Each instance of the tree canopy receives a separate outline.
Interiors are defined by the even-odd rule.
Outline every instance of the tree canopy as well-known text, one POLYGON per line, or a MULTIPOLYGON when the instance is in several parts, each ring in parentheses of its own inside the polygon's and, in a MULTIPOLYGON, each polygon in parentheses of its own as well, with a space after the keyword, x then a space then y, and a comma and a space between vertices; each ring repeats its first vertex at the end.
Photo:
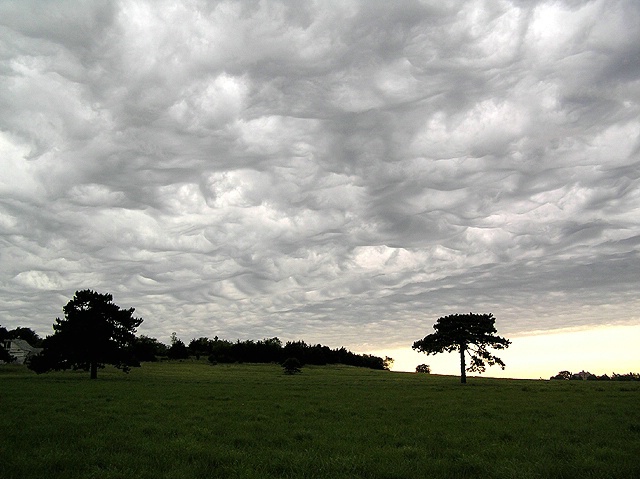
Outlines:
POLYGON ((171 359, 188 359, 190 352, 184 342, 178 338, 176 333, 174 331, 171 336, 171 346, 167 350, 167 356, 171 359))
POLYGON ((498 364, 503 370, 506 366, 501 359, 489 352, 487 348, 504 349, 511 344, 509 340, 496 335, 495 318, 491 313, 483 314, 471 313, 467 314, 454 314, 439 318, 433 326, 435 332, 413 343, 413 349, 428 355, 446 352, 459 351, 461 366, 461 382, 466 384, 466 372, 484 372, 487 365, 492 366, 498 364), (469 367, 466 366, 466 355, 470 358, 469 367))
POLYGON ((9 353, 4 347, 4 343, 7 339, 11 339, 9 333, 7 329, 1 326, 0 327, 0 362, 6 362, 8 363, 13 362, 15 358, 9 354, 9 353))
POLYGON ((21 339, 27 341, 31 346, 36 347, 41 347, 42 340, 38 334, 30 328, 26 327, 17 327, 12 330, 8 331, 8 338, 13 339, 21 339))
POLYGON ((233 342, 216 337, 212 340, 205 337, 191 340, 189 348, 195 347, 199 354, 203 355, 208 354, 209 361, 214 363, 253 362, 260 363, 281 362, 291 357, 295 357, 304 365, 344 364, 359 367, 381 370, 389 370, 394 358, 387 357, 383 358, 367 354, 356 354, 343 347, 335 350, 321 344, 311 345, 303 341, 287 341, 284 345, 278 337, 268 338, 258 341, 246 340, 233 342))
POLYGON ((111 294, 103 294, 88 290, 76 291, 74 296, 63 309, 64 319, 57 318, 53 325, 54 333, 43 341, 43 352, 32 360, 30 367, 39 373, 52 370, 73 369, 89 370, 91 379, 97 379, 97 369, 109 363, 127 372, 136 362, 133 351, 136 329, 144 320, 133 316, 134 308, 124 310, 113 303, 111 294))

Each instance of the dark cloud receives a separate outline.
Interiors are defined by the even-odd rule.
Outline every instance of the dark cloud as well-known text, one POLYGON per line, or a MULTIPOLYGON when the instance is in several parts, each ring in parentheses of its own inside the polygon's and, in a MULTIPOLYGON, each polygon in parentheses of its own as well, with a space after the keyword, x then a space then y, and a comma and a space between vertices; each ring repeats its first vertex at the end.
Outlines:
POLYGON ((59 2, 0 2, 0 322, 5 326, 31 325, 44 334, 76 289, 89 288, 112 292, 118 305, 134 306, 145 319, 143 332, 166 339, 170 333, 247 338, 269 336, 372 348, 410 344, 418 331, 444 313, 491 310, 508 334, 639 321, 635 279, 640 271, 639 245, 640 57, 640 5, 635 1, 533 2, 321 2, 59 2))

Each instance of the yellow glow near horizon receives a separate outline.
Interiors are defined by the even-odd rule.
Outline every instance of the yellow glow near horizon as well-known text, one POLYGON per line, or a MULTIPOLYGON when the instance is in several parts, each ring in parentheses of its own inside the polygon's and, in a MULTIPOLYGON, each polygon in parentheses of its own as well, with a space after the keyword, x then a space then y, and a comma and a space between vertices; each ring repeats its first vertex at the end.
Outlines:
MULTIPOLYGON (((507 364, 504 371, 494 365, 481 376, 530 379, 547 379, 562 370, 574 372, 586 370, 598 375, 615 373, 640 372, 640 325, 633 326, 612 326, 579 331, 563 330, 557 332, 515 337, 510 337, 512 344, 507 350, 498 351, 497 355, 507 364)), ((410 347, 380 350, 371 353, 380 356, 389 356, 395 359, 392 371, 408 371, 413 372, 418 364, 429 364, 433 374, 460 375, 459 353, 446 353, 428 356, 414 351, 410 347)))

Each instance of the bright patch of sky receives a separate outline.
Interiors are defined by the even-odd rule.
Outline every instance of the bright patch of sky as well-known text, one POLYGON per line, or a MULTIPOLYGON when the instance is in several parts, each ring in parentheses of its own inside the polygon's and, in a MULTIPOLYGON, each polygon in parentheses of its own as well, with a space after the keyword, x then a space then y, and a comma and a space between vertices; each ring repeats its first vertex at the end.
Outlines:
MULTIPOLYGON (((500 351, 497 355, 507 364, 504 370, 498 367, 488 368, 484 375, 494 377, 529 379, 548 379, 564 369, 574 373, 588 371, 596 375, 624 374, 638 371, 638 356, 635 352, 640 338, 640 326, 613 326, 581 330, 564 330, 527 336, 516 336, 511 338, 512 344, 508 349, 500 351)), ((377 356, 395 358, 391 370, 402 372, 414 372, 417 365, 426 364, 430 366, 432 374, 460 375, 460 362, 459 353, 455 352, 428 356, 408 348, 375 351, 377 356)))

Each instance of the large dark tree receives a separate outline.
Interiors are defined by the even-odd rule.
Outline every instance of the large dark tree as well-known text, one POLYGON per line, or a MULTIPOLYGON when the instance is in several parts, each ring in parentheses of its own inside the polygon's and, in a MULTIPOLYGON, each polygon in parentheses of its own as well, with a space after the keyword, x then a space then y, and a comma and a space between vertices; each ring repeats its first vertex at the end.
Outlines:
POLYGON ((503 361, 489 352, 486 348, 505 349, 512 343, 508 340, 496 335, 495 320, 492 314, 454 314, 439 318, 434 326, 435 333, 429 335, 413 344, 413 349, 428 355, 445 352, 460 351, 461 383, 466 383, 466 372, 485 372, 487 363, 490 367, 497 364, 504 369, 505 365, 503 361), (466 355, 470 357, 470 365, 466 366, 466 355))
POLYGON ((4 347, 5 340, 11 339, 9 333, 6 328, 0 326, 0 362, 4 362, 9 363, 13 362, 15 359, 4 347))
POLYGON ((43 352, 32 361, 31 367, 37 372, 44 372, 52 370, 75 369, 89 370, 91 379, 97 379, 97 369, 108 363, 126 371, 137 362, 132 352, 136 329, 144 320, 133 316, 134 308, 124 310, 113 303, 111 294, 102 294, 89 290, 76 291, 74 296, 63 309, 64 319, 57 318, 53 326, 54 333, 43 341, 43 352))

